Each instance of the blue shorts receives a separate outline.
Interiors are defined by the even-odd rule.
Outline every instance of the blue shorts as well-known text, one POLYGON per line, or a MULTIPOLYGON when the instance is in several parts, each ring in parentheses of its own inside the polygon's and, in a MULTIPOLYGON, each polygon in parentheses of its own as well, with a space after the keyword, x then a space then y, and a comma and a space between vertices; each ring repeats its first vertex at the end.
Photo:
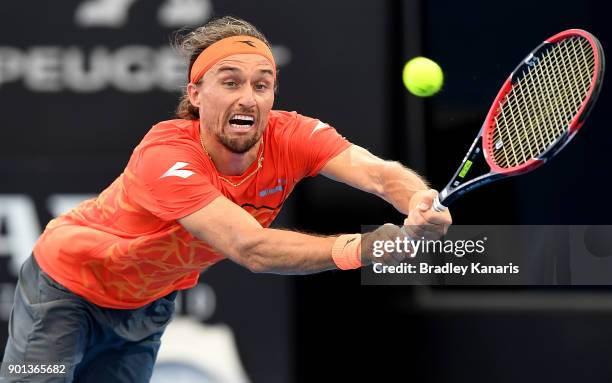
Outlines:
POLYGON ((42 272, 34 258, 30 257, 21 268, 14 303, 9 322, 9 338, 4 352, 3 367, 15 363, 44 364, 61 363, 68 366, 68 373, 62 377, 37 374, 28 377, 18 376, 0 377, 0 382, 149 382, 160 344, 160 338, 174 311, 175 292, 138 309, 125 310, 104 308, 91 303, 81 297, 74 294, 42 272))

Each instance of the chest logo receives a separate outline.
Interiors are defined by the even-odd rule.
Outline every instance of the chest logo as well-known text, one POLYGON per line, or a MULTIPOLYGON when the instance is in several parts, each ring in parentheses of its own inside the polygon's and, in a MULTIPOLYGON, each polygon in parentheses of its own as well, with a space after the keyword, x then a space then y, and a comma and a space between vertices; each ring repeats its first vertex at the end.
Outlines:
POLYGON ((260 197, 264 197, 271 194, 279 192, 284 190, 284 185, 286 184, 286 180, 284 179, 280 179, 279 177, 278 181, 278 185, 275 187, 259 191, 259 195, 260 197))

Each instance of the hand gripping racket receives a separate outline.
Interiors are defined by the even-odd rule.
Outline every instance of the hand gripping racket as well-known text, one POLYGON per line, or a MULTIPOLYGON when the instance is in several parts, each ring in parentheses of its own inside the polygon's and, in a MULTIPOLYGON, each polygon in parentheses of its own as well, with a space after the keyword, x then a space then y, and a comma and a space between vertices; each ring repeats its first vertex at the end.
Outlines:
POLYGON ((442 211, 460 196, 480 186, 502 178, 526 173, 535 169, 557 154, 577 133, 594 104, 600 91, 604 72, 604 54, 599 41, 585 30, 571 29, 552 36, 531 52, 516 68, 503 85, 492 105, 477 137, 451 180, 434 201, 434 210, 442 211))

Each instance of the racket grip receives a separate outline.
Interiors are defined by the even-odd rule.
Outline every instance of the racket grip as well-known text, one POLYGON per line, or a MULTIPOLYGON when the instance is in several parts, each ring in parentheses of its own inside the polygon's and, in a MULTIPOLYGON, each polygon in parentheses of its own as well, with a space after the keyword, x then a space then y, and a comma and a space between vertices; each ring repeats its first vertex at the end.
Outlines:
POLYGON ((433 206, 432 206, 435 211, 440 212, 447 210, 447 206, 446 206, 441 203, 439 199, 439 195, 436 195, 433 202, 433 206))

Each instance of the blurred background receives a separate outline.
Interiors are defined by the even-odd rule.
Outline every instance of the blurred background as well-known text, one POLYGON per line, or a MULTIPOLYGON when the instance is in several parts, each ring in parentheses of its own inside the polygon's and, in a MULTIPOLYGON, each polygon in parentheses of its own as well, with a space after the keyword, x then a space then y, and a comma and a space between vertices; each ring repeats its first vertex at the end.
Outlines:
MULTIPOLYGON (((280 67, 280 87, 274 108, 296 111, 328 122, 347 138, 384 158, 395 159, 423 174, 435 188, 442 189, 475 136, 498 89, 519 60, 544 39, 566 28, 584 28, 599 38, 605 50, 611 45, 610 6, 603 2, 550 0, 520 4, 485 1, 399 0, 326 1, 160 0, 66 0, 59 2, 3 2, 0 11, 0 345, 4 345, 17 270, 48 220, 81 200, 104 189, 122 171, 134 147, 155 122, 171 118, 185 78, 185 65, 169 46, 173 30, 200 24, 215 16, 234 15, 254 23, 271 41, 280 67), (407 93, 400 80, 403 63, 417 55, 429 56, 441 65, 446 75, 443 90, 433 98, 419 99, 407 93)), ((313 382, 333 379, 387 382, 418 380, 428 382, 531 382, 612 382, 612 290, 600 287, 462 287, 361 286, 359 272, 331 272, 301 277, 255 275, 225 261, 203 274, 200 286, 179 295, 177 325, 165 337, 154 382, 313 382)), ((526 176, 493 184, 465 196, 451 209, 456 224, 609 224, 611 210, 606 189, 612 178, 607 153, 612 136, 605 114, 612 105, 606 83, 587 124, 571 145, 549 165, 526 176)), ((403 218, 383 201, 318 176, 299 185, 275 225, 326 234, 359 231, 362 224, 400 223, 403 218)))

